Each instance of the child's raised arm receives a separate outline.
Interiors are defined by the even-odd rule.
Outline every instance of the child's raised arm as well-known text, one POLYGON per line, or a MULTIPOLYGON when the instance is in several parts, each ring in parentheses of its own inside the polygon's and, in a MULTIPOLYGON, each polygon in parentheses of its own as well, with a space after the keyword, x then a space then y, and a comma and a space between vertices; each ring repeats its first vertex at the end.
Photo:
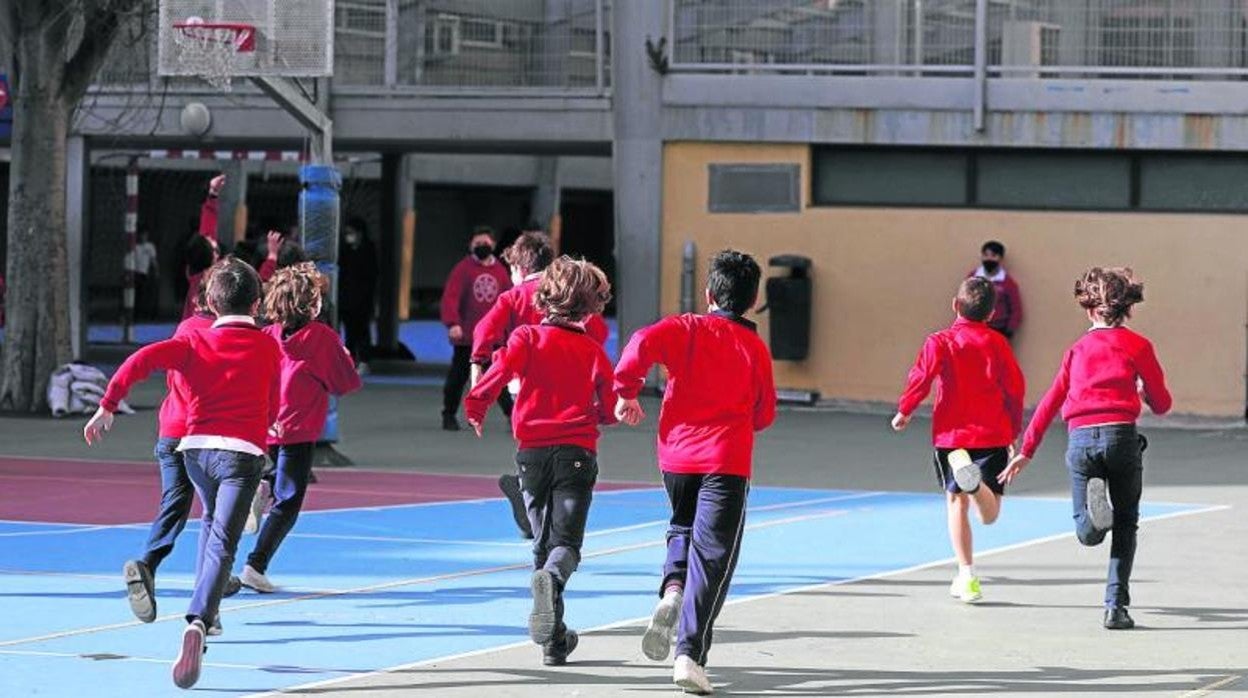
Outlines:
POLYGON ((1151 343, 1148 343, 1135 361, 1137 371, 1143 383, 1142 396, 1154 414, 1162 415, 1168 412, 1172 406, 1172 397, 1166 385, 1164 373, 1151 343))
POLYGON ((84 438, 89 446, 99 442, 105 432, 111 429, 113 415, 134 385, 146 379, 157 369, 183 371, 192 353, 188 338, 184 335, 148 345, 138 350, 123 362, 110 381, 97 411, 84 427, 84 438))
POLYGON ((915 362, 908 373, 906 385, 898 402, 898 411, 893 421, 893 428, 898 431, 904 429, 911 416, 929 393, 933 382, 939 374, 944 352, 944 345, 936 335, 929 335, 917 355, 915 362))
POLYGON ((1028 459, 1032 458, 1042 442, 1045 433, 1064 402, 1069 391, 1069 375, 1072 354, 1069 350, 1065 355, 1051 386, 1038 404, 1024 435, 1020 455, 1028 459))

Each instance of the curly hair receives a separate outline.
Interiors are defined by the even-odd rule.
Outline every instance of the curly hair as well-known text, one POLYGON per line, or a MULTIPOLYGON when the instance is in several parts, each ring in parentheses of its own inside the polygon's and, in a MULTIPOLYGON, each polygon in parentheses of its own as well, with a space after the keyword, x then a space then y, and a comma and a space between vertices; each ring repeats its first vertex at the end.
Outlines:
POLYGON ((602 270, 595 265, 582 259, 575 260, 565 255, 553 261, 544 271, 534 297, 534 305, 547 319, 556 322, 581 322, 591 315, 601 313, 611 298, 610 284, 602 270))
POLYGON ((1111 268, 1093 267, 1075 282, 1074 293, 1076 300, 1081 307, 1092 311, 1105 322, 1112 326, 1121 325, 1125 319, 1130 317, 1132 306, 1143 301, 1143 283, 1136 281, 1130 268, 1121 267, 1111 268))
POLYGON ((286 331, 296 331, 315 319, 318 301, 322 298, 324 278, 316 269, 312 262, 302 262, 284 268, 278 269, 267 285, 264 302, 265 315, 269 320, 281 324, 286 331))
POLYGON ((511 266, 529 274, 540 273, 549 266, 553 259, 554 253, 549 236, 543 232, 531 230, 523 233, 504 252, 502 256, 504 261, 511 266))

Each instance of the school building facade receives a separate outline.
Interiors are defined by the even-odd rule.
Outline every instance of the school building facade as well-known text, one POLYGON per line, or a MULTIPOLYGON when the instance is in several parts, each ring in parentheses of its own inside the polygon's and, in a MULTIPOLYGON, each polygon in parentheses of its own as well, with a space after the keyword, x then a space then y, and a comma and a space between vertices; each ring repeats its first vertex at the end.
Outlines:
MULTIPOLYGON (((1133 324, 1156 342, 1181 413, 1237 418, 1244 413, 1248 310, 1248 114, 1248 9, 1238 0, 512 0, 480 1, 338 0, 336 75, 328 87, 339 153, 371 159, 377 192, 369 201, 383 256, 380 338, 390 341, 406 295, 434 270, 419 259, 453 259, 464 232, 426 219, 419 194, 452 184, 467 186, 490 171, 487 158, 514 158, 516 188, 537 220, 555 222, 572 192, 588 182, 610 197, 612 238, 593 253, 613 268, 622 333, 681 309, 681 253, 688 241, 697 248, 696 284, 703 282, 706 256, 725 245, 749 250, 763 262, 775 254, 799 254, 812 258, 813 316, 809 359, 777 363, 777 384, 840 400, 892 402, 924 335, 950 321, 949 299, 989 238, 1008 245, 1007 267, 1021 285, 1027 318, 1014 343, 1034 402, 1047 386, 1064 350, 1087 325, 1072 299, 1073 279, 1089 265, 1128 265, 1146 281, 1146 300, 1133 324)), ((127 73, 102 80, 84 105, 70 155, 79 183, 91 167, 91 152, 162 148, 299 148, 303 135, 293 120, 245 84, 226 96, 189 82, 152 77, 149 48, 131 49, 127 73), (206 140, 183 132, 177 114, 190 100, 208 105, 214 120, 206 140)), ((102 223, 75 220, 80 274, 82 240, 102 223)), ((497 172, 476 185, 499 186, 497 172)))

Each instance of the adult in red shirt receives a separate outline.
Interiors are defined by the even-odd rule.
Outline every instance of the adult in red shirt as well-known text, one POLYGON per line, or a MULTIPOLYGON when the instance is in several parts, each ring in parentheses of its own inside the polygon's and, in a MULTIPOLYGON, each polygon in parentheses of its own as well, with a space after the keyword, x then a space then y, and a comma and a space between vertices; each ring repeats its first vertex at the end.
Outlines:
POLYGON ((740 548, 752 462, 754 435, 774 422, 776 399, 770 353, 751 322, 742 316, 756 305, 761 271, 753 257, 728 249, 711 258, 706 296, 710 313, 672 316, 633 334, 616 368, 617 416, 626 423, 637 425, 643 416, 637 398, 649 370, 656 362, 667 367, 668 381, 659 418, 658 459, 672 507, 660 598, 642 642, 643 653, 655 661, 667 658, 675 625, 677 639, 673 681, 688 692, 710 694, 713 689, 704 671, 715 621, 726 597, 740 548))
POLYGON ((972 532, 967 511, 972 500, 983 524, 991 524, 997 520, 1005 487, 996 478, 1009 465, 1009 448, 1021 430, 1025 389, 1025 380, 1006 339, 985 325, 996 301, 993 283, 975 276, 963 281, 952 303, 957 318, 950 328, 928 336, 912 368, 892 423, 894 430, 902 431, 935 382, 939 380, 933 413, 932 434, 937 480, 947 496, 949 535, 959 569, 950 587, 950 594, 969 604, 981 599, 980 582, 973 565, 972 532))
MULTIPOLYGON (((445 430, 457 432, 460 428, 456 414, 470 375, 470 362, 473 334, 477 324, 493 305, 500 294, 512 287, 509 272, 494 254, 497 237, 494 230, 487 226, 479 226, 473 230, 469 242, 469 254, 452 269, 444 288, 441 303, 441 319, 447 330, 448 338, 454 349, 452 361, 445 380, 442 425, 445 430)), ((505 414, 510 415, 511 400, 509 395, 502 394, 499 403, 505 414)))
POLYGON ((1130 268, 1091 268, 1074 285, 1076 300, 1093 326, 1066 352, 1052 385, 1040 401, 1024 435, 1021 451, 1000 478, 1009 483, 1031 461, 1059 407, 1069 430, 1066 460, 1071 482, 1073 514, 1078 540, 1088 546, 1099 545, 1111 529, 1113 534, 1105 596, 1103 625, 1108 629, 1131 629, 1135 624, 1127 609, 1130 604, 1129 582, 1136 550, 1139 504, 1142 492, 1143 453, 1148 443, 1135 427, 1144 402, 1159 416, 1169 411, 1173 401, 1151 341, 1124 326, 1133 306, 1143 300, 1143 284, 1136 281, 1130 268))
POLYGON ((585 335, 584 323, 588 316, 600 312, 610 297, 610 285, 601 270, 587 262, 564 257, 554 262, 543 276, 535 300, 544 317, 544 323, 524 325, 515 330, 477 386, 471 390, 465 402, 466 415, 480 436, 489 406, 513 377, 522 378, 511 425, 518 447, 515 464, 522 473, 523 495, 531 529, 538 534, 533 546, 535 570, 531 579, 533 607, 529 620, 530 639, 543 646, 544 665, 562 665, 577 645, 577 634, 565 626, 563 592, 578 565, 593 488, 598 474, 597 449, 599 426, 615 423, 612 367, 602 345, 585 335))
POLYGON ((1009 274, 1004 266, 1005 247, 1001 242, 993 240, 984 243, 981 248, 981 264, 969 274, 967 278, 974 277, 985 278, 993 283, 996 294, 996 300, 993 313, 987 322, 990 327, 1011 340, 1023 321, 1023 308, 1019 287, 1013 276, 1009 274))
MULTIPOLYGON (((471 386, 475 387, 482 373, 488 365, 491 353, 506 342, 507 338, 519 327, 540 324, 544 318, 534 301, 542 273, 554 260, 554 251, 548 236, 540 231, 534 230, 521 233, 503 255, 511 270, 512 288, 502 293, 474 329, 472 348, 471 386)), ((511 505, 514 520, 524 538, 531 539, 533 535, 523 502, 518 475, 509 473, 500 476, 499 486, 511 505)), ((605 344, 609 331, 600 313, 593 313, 585 322, 585 330, 589 337, 601 344, 605 344)), ((508 384, 508 391, 514 399, 520 383, 517 378, 508 384)))

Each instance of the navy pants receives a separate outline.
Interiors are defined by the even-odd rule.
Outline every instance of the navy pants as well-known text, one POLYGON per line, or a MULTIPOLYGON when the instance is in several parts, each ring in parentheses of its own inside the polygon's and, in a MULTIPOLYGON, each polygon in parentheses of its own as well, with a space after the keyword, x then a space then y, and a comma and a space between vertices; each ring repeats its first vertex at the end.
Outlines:
POLYGON ((246 563, 261 574, 265 573, 272 558, 297 521, 307 490, 312 469, 315 442, 283 445, 270 449, 270 456, 276 463, 272 489, 274 501, 259 530, 256 544, 246 563))
POLYGON ((660 595, 671 582, 684 583, 684 595, 677 631, 676 656, 685 655, 704 666, 712 643, 714 622, 724 603, 738 558, 744 526, 749 480, 742 476, 663 473, 663 479, 673 509, 667 536, 667 558, 664 564, 660 595))
POLYGON ((177 451, 180 438, 160 437, 155 445, 154 454, 160 469, 161 485, 161 498, 160 509, 150 528, 142 560, 153 574, 166 557, 172 552, 176 539, 185 527, 194 500, 194 490, 184 464, 183 454, 177 451))
POLYGON ((197 618, 209 622, 217 617, 224 585, 230 573, 251 503, 261 477, 265 457, 232 451, 211 449, 191 449, 183 452, 187 471, 194 485, 204 510, 196 568, 196 583, 186 615, 188 622, 197 618))
POLYGON ((1112 539, 1105 597, 1105 607, 1125 607, 1130 605, 1129 582, 1136 550, 1140 500, 1142 491, 1143 473, 1142 453, 1147 443, 1132 424, 1078 428, 1070 432, 1066 458, 1071 481, 1073 514, 1077 536, 1084 545, 1092 546, 1101 544, 1107 532, 1095 530, 1087 512, 1086 482, 1091 478, 1105 478, 1113 510, 1112 539))

